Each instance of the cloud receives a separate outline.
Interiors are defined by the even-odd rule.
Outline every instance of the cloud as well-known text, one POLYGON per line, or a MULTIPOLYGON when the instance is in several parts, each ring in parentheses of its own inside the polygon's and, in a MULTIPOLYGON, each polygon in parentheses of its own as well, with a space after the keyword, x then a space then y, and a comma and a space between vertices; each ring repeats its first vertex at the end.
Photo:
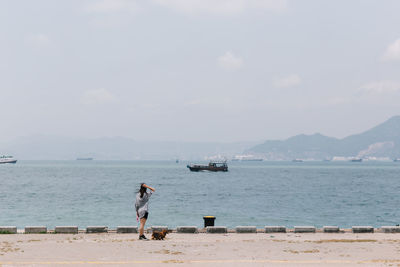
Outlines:
POLYGON ((84 93, 81 98, 81 103, 82 103, 86 105, 107 104, 116 102, 117 98, 107 90, 105 89, 97 89, 93 90, 89 90, 85 92, 84 93))
POLYGON ((395 61, 400 60, 400 38, 393 43, 388 46, 383 56, 383 60, 390 61, 395 61))
POLYGON ((400 82, 390 81, 380 81, 376 82, 371 82, 364 85, 360 87, 359 91, 363 93, 372 94, 388 94, 393 93, 400 92, 400 82))
POLYGON ((137 2, 133 0, 98 0, 94 1, 91 1, 86 4, 84 10, 90 13, 106 13, 127 12, 136 12, 139 8, 139 6, 137 2))
POLYGON ((243 60, 239 57, 235 56, 231 51, 227 51, 225 54, 219 57, 218 56, 217 62, 218 66, 223 69, 231 71, 236 70, 241 68, 243 64, 243 60))
POLYGON ((152 0, 157 4, 170 8, 181 13, 188 14, 197 14, 201 13, 219 15, 233 15, 238 14, 250 9, 258 10, 262 9, 264 10, 281 11, 287 8, 287 0, 152 0))
POLYGON ((132 19, 142 8, 141 3, 146 1, 130 0, 89 0, 83 3, 83 10, 85 13, 90 15, 89 23, 91 26, 103 28, 111 28, 118 27, 123 25, 127 25, 132 19))
POLYGON ((299 75, 295 74, 293 74, 286 77, 279 79, 275 80, 273 84, 274 86, 275 87, 280 88, 284 88, 293 87, 298 85, 301 83, 301 79, 299 75))
POLYGON ((39 47, 47 47, 52 44, 51 40, 48 35, 42 33, 38 33, 36 34, 31 34, 27 36, 27 42, 32 45, 39 47))
POLYGON ((249 10, 268 10, 276 12, 281 12, 287 8, 287 0, 150 0, 146 1, 132 0, 86 0, 83 6, 83 10, 88 13, 97 14, 105 14, 110 15, 126 13, 128 14, 135 13, 140 10, 154 6, 164 7, 186 15, 208 14, 215 15, 237 15, 249 10))

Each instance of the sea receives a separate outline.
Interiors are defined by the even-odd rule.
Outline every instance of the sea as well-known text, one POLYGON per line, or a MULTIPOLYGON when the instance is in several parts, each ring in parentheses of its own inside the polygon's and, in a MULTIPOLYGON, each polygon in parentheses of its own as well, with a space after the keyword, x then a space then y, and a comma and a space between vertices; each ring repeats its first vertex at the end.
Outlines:
POLYGON ((111 228, 119 226, 137 226, 134 204, 135 197, 141 183, 145 183, 157 189, 150 199, 148 225, 165 225, 172 228, 178 226, 204 226, 203 216, 216 216, 215 224, 232 228, 241 225, 249 225, 261 228, 267 225, 280 225, 291 227, 298 225, 312 225, 318 227, 333 225, 346 228, 356 225, 369 225, 377 227, 400 224, 400 162, 228 162, 229 172, 190 172, 186 166, 189 162, 161 161, 21 161, 16 164, 0 164, 0 225, 9 225, 21 228, 28 225, 43 225, 49 228, 59 225, 76 225, 82 228, 94 225, 104 225, 111 228))

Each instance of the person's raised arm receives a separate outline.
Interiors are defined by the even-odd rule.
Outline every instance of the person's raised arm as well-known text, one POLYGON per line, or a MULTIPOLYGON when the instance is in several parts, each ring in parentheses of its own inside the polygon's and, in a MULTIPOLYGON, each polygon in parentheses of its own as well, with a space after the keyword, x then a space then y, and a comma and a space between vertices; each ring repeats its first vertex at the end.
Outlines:
POLYGON ((154 188, 149 186, 145 184, 143 184, 143 187, 147 188, 154 192, 156 190, 154 188))

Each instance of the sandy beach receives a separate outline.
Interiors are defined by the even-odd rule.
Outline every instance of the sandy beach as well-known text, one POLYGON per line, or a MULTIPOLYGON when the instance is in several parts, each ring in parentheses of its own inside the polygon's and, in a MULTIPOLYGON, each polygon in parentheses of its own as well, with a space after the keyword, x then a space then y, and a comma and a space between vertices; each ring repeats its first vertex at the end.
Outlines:
POLYGON ((288 233, 270 234, 261 233, 253 234, 181 234, 173 233, 168 235, 165 241, 139 241, 137 234, 106 234, 78 234, 74 235, 60 234, 26 234, 0 235, 0 266, 91 266, 95 265, 108 266, 137 266, 141 265, 150 266, 208 266, 341 266, 400 266, 400 235, 379 233, 367 234, 340 233, 330 234, 325 233, 305 234, 288 233))

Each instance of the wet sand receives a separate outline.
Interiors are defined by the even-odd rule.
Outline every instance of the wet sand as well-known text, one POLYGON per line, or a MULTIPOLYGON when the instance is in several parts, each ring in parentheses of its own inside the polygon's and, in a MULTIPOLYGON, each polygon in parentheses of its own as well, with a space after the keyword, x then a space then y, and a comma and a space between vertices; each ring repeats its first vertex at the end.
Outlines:
POLYGON ((341 233, 329 234, 325 233, 305 234, 288 233, 270 234, 261 233, 253 234, 181 234, 173 233, 168 235, 165 241, 139 241, 137 234, 106 234, 26 234, 0 235, 0 266, 92 266, 96 265, 107 266, 232 266, 378 266, 400 266, 400 234, 385 234, 381 233, 365 234, 341 233))

